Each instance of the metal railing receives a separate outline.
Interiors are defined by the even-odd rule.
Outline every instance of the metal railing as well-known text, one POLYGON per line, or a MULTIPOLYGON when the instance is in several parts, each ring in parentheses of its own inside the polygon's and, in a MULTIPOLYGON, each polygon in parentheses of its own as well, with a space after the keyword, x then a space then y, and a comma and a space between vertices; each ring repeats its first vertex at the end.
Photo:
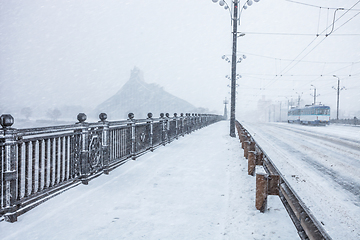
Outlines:
POLYGON ((308 208, 292 188, 263 149, 259 146, 249 132, 236 120, 236 126, 238 134, 242 147, 244 150, 244 156, 248 161, 248 174, 253 176, 256 174, 256 199, 255 204, 256 208, 262 212, 266 211, 267 205, 267 195, 278 195, 287 211, 295 226, 301 239, 309 239, 314 240, 323 239, 330 240, 331 238, 316 219, 308 208), (264 170, 262 173, 255 173, 256 166, 262 166, 264 170))
POLYGON ((355 125, 360 125, 360 120, 356 117, 352 118, 346 119, 332 119, 331 118, 330 123, 335 124, 333 123, 342 124, 346 124, 353 125, 357 126, 355 125))
POLYGON ((178 117, 176 113, 172 118, 167 114, 161 114, 159 118, 153 118, 150 112, 147 119, 134 119, 134 115, 130 112, 128 120, 120 121, 107 121, 107 115, 103 113, 99 115, 100 121, 96 123, 86 123, 86 114, 80 113, 77 118, 79 122, 75 124, 40 128, 18 129, 11 128, 14 120, 11 115, 5 114, 1 115, 0 147, 0 217, 9 222, 17 222, 17 217, 50 198, 81 183, 86 184, 92 179, 104 173, 108 174, 113 169, 123 164, 129 159, 135 160, 138 156, 170 142, 179 137, 216 122, 222 120, 222 116, 209 114, 182 114, 178 117))

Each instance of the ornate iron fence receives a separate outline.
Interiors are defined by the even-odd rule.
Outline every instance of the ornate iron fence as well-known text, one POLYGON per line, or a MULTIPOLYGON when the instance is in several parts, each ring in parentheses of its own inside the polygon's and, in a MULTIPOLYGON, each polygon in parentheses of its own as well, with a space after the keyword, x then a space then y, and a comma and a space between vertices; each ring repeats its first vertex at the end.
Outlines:
POLYGON ((147 119, 134 119, 134 114, 130 113, 128 120, 120 121, 107 121, 107 116, 104 112, 99 115, 100 121, 96 123, 86 123, 86 114, 80 113, 77 118, 79 122, 75 124, 40 128, 18 129, 10 128, 14 122, 13 116, 6 114, 1 115, 0 150, 0 217, 4 217, 7 222, 17 222, 17 217, 50 198, 81 183, 86 184, 92 179, 104 173, 108 174, 113 169, 123 164, 129 159, 134 159, 148 151, 152 151, 157 147, 169 143, 175 139, 203 127, 221 120, 223 116, 207 114, 189 114, 171 117, 167 114, 161 114, 159 118, 153 118, 150 112, 147 119))

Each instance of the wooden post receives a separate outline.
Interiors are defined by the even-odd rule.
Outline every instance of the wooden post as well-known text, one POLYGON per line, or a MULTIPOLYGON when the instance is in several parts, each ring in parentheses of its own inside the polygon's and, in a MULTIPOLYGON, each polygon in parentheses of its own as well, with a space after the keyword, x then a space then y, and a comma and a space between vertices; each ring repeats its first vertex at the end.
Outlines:
POLYGON ((257 165, 263 165, 263 154, 264 153, 260 152, 256 154, 256 162, 255 160, 256 164, 257 165))
POLYGON ((267 196, 270 195, 279 195, 279 190, 280 176, 278 175, 269 175, 265 173, 258 173, 260 174, 256 174, 256 200, 255 204, 257 209, 264 213, 267 207, 267 196))
POLYGON ((255 151, 249 151, 248 154, 248 175, 250 175, 254 176, 255 172, 255 165, 256 167, 255 160, 255 151))
POLYGON ((268 195, 279 195, 279 191, 280 177, 279 175, 269 175, 268 178, 268 195))
POLYGON ((250 141, 249 147, 248 151, 255 151, 255 141, 250 141))
POLYGON ((265 212, 265 211, 267 207, 267 196, 268 188, 267 179, 267 175, 262 173, 260 174, 256 174, 256 200, 255 205, 257 210, 260 210, 260 212, 265 212))
POLYGON ((244 144, 244 156, 247 160, 248 158, 248 154, 251 142, 249 141, 245 141, 244 144))
POLYGON ((241 147, 243 148, 241 149, 245 149, 245 143, 247 140, 246 134, 242 134, 242 142, 240 143, 242 143, 241 147))
MULTIPOLYGON (((242 132, 239 133, 240 142, 242 143, 244 140, 244 133, 242 132)), ((242 144, 242 146, 243 146, 243 145, 242 144)))

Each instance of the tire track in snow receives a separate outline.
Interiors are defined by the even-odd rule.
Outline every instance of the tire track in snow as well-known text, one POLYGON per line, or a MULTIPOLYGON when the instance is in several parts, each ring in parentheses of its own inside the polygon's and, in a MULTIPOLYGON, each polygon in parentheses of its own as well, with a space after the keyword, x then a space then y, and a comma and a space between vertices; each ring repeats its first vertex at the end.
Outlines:
POLYGON ((287 130, 289 131, 298 133, 304 135, 314 138, 324 140, 341 146, 359 151, 360 151, 360 141, 357 141, 353 139, 349 139, 341 137, 330 135, 325 134, 327 135, 322 136, 319 134, 313 133, 309 131, 302 130, 290 128, 282 126, 276 126, 276 127, 287 130))
MULTIPOLYGON (((284 134, 268 125, 250 125, 245 124, 245 126, 256 140, 260 146, 274 162, 283 174, 287 174, 287 176, 291 176, 290 182, 295 183, 294 187, 305 203, 314 213, 318 220, 323 222, 325 228, 331 235, 335 239, 359 239, 360 235, 360 229, 358 225, 359 219, 359 209, 352 199, 350 202, 347 196, 347 190, 337 190, 326 181, 324 181, 324 174, 319 174, 317 169, 307 168, 308 163, 301 160, 297 162, 298 158, 293 156, 293 152, 298 152, 293 148, 289 150, 281 148, 278 144, 278 139, 274 136, 279 135, 279 139, 284 143, 291 144, 294 140, 288 135, 284 134), (299 173, 306 181, 298 181, 291 172, 299 173), (307 164, 304 167, 303 163, 307 164), (342 191, 346 194, 341 193, 342 191)), ((299 143, 295 141, 295 146, 299 143)), ((335 182, 335 186, 339 185, 335 182)), ((350 196, 354 196, 351 192, 350 196)))
MULTIPOLYGON (((336 171, 320 163, 315 159, 307 154, 304 154, 304 152, 298 150, 291 145, 283 139, 278 138, 271 134, 263 132, 263 134, 266 134, 266 137, 273 140, 279 146, 284 149, 286 149, 296 156, 296 158, 301 160, 307 163, 322 174, 326 174, 328 176, 327 179, 328 180, 336 182, 340 187, 346 190, 352 194, 356 197, 357 202, 354 202, 355 205, 360 206, 360 184, 355 182, 351 178, 342 175, 336 171)), ((315 147, 315 152, 320 146, 319 145, 315 147)), ((291 132, 293 131, 291 130, 283 128, 291 132)))

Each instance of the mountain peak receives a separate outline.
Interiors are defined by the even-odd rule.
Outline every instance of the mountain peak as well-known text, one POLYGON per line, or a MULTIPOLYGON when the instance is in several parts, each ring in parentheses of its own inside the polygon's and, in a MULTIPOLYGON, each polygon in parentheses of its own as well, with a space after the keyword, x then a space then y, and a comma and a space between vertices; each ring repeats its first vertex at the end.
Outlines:
POLYGON ((108 119, 119 119, 126 118, 128 113, 131 112, 135 114, 135 118, 145 118, 148 112, 152 112, 157 117, 162 112, 167 112, 171 113, 175 112, 179 113, 184 112, 184 113, 193 111, 195 108, 192 104, 167 92, 161 87, 155 84, 149 84, 144 81, 143 73, 139 68, 135 67, 131 71, 130 78, 117 93, 102 103, 95 109, 95 113, 106 112, 110 118, 108 119))
POLYGON ((139 81, 144 82, 144 78, 143 73, 138 67, 134 66, 134 67, 131 71, 130 79, 128 80, 133 81, 139 81))

